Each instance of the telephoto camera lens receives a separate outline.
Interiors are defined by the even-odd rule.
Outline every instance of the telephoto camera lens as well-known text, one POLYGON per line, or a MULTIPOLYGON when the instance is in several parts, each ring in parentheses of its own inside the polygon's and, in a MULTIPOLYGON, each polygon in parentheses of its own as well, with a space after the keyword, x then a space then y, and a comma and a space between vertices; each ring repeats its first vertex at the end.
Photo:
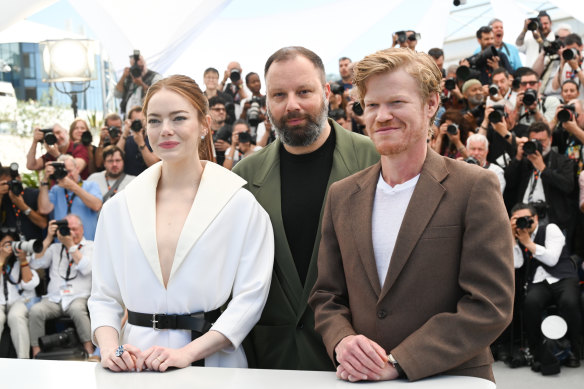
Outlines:
POLYGON ((523 148, 524 153, 527 155, 535 154, 538 150, 541 154, 542 152, 542 147, 541 143, 537 140, 535 138, 524 143, 523 148))
POLYGON ((450 91, 455 89, 456 87, 456 80, 453 78, 449 78, 445 80, 445 89, 449 90, 450 91))
POLYGON ((577 58, 577 53, 576 49, 572 48, 568 48, 570 49, 566 49, 562 52, 562 56, 565 61, 569 61, 575 58, 577 58))
POLYGON ((137 132, 141 131, 143 127, 142 122, 140 119, 135 119, 131 124, 131 130, 135 132, 137 132))
POLYGON ((479 161, 475 158, 471 156, 469 157, 464 161, 470 164, 479 165, 479 161))
POLYGON ((85 146, 87 146, 91 144, 93 140, 93 137, 90 131, 86 130, 88 131, 83 132, 81 138, 81 143, 85 146))
POLYGON ((527 28, 530 31, 534 31, 538 29, 539 28, 539 24, 537 18, 530 18, 530 22, 528 23, 527 28))
POLYGON ((44 133, 44 139, 43 137, 44 142, 48 145, 53 145, 57 143, 57 139, 53 132, 54 131, 50 128, 46 128, 48 129, 41 129, 40 131, 44 133))
POLYGON ((503 119, 506 115, 503 106, 493 106, 493 110, 488 116, 489 121, 493 124, 501 123, 503 119))
POLYGON ((29 254, 35 253, 39 253, 43 250, 43 245, 42 240, 38 239, 26 241, 12 241, 12 248, 16 254, 16 250, 21 250, 29 254))
POLYGON ((363 109, 361 105, 357 100, 353 105, 352 108, 353 113, 358 116, 362 116, 364 112, 363 109))
POLYGON ((238 82, 241 78, 241 77, 240 73, 238 69, 232 69, 230 73, 230 77, 229 78, 231 79, 232 83, 234 83, 238 82))
POLYGON ((448 134, 452 135, 456 135, 458 132, 458 128, 459 128, 457 124, 449 124, 446 130, 448 134))
POLYGON ((564 123, 570 121, 575 114, 575 106, 573 105, 564 105, 563 109, 558 112, 557 117, 558 121, 562 123, 564 123))
POLYGON ((519 229, 526 229, 531 227, 533 223, 533 219, 530 217, 525 216, 521 217, 518 217, 516 220, 516 227, 519 229))
POLYGON ((499 89, 497 85, 493 84, 489 86, 489 94, 492 96, 498 95, 499 91, 499 89))
POLYGON ((62 236, 66 236, 70 235, 70 230, 67 219, 60 219, 62 220, 58 220, 54 223, 58 226, 58 231, 62 236))
POLYGON ((524 92, 523 101, 524 105, 529 106, 533 105, 537 100, 537 91, 533 89, 528 89, 524 92))
POLYGON ((111 138, 115 138, 114 139, 119 137, 121 133, 121 131, 119 127, 113 127, 113 126, 108 128, 108 132, 111 138))

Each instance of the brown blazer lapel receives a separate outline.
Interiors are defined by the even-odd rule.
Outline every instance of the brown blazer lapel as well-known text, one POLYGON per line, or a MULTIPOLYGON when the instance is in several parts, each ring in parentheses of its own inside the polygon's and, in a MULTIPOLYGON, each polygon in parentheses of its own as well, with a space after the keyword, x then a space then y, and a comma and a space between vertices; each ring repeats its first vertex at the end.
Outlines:
POLYGON ((381 169, 380 163, 376 163, 357 183, 357 188, 353 193, 349 204, 353 204, 357 206, 349 206, 349 219, 352 226, 353 238, 367 277, 377 296, 379 296, 381 291, 374 253, 372 239, 372 215, 375 192, 381 169))
POLYGON ((445 192, 445 188, 440 184, 448 174, 442 157, 430 149, 428 149, 426 158, 419 179, 417 183, 403 219, 391 259, 390 264, 380 296, 380 299, 384 298, 395 282, 404 266, 409 258, 411 253, 424 231, 440 202, 445 192))

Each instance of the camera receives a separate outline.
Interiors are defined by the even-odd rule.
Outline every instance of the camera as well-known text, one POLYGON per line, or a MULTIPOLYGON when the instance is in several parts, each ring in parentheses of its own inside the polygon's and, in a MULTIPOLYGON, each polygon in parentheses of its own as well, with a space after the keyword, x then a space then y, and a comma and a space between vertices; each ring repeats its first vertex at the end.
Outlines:
POLYGON ((496 85, 495 84, 491 84, 488 89, 490 96, 495 96, 499 94, 499 87, 496 85))
POLYGON ((406 33, 405 31, 397 31, 399 32, 395 32, 396 37, 397 35, 398 42, 402 43, 406 43, 405 42, 407 38, 406 33))
POLYGON ((449 78, 445 80, 445 85, 444 83, 445 89, 446 89, 450 91, 454 90, 456 87, 456 80, 453 78, 449 78))
POLYGON ((251 139, 251 134, 248 132, 243 132, 238 134, 238 141, 240 144, 243 143, 251 143, 252 137, 251 139))
POLYGON ((140 58, 140 51, 135 49, 132 56, 134 60, 134 64, 130 67, 130 74, 135 78, 141 77, 142 72, 142 68, 138 65, 138 62, 140 58))
POLYGON ((464 82, 470 79, 479 79, 480 77, 480 72, 474 69, 472 69, 466 66, 462 65, 457 68, 456 73, 456 77, 458 80, 462 80, 464 82))
POLYGON ((472 116, 476 118, 479 118, 484 114, 485 106, 483 102, 482 104, 470 110, 469 111, 469 112, 472 116))
POLYGON ((54 171, 50 176, 49 174, 49 179, 54 180, 59 180, 64 178, 68 175, 68 171, 66 170, 65 165, 63 162, 53 162, 50 164, 54 167, 54 171))
POLYGON ((364 112, 363 109, 363 108, 360 103, 361 102, 355 101, 352 107, 352 110, 354 114, 358 116, 362 116, 364 112))
POLYGON ((83 131, 81 138, 81 142, 84 146, 88 146, 92 143, 93 139, 93 137, 90 131, 88 130, 84 132, 83 131))
POLYGON ((256 127, 260 122, 260 113, 261 115, 260 107, 265 106, 265 97, 252 96, 250 103, 250 107, 247 111, 246 116, 247 114, 247 119, 251 127, 256 127))
POLYGON ((498 51, 494 46, 490 46, 482 51, 466 59, 469 63, 472 68, 483 68, 487 66, 487 60, 496 56, 498 56, 498 51))
POLYGON ((74 328, 66 328, 63 332, 39 337, 39 345, 43 351, 58 347, 66 348, 70 348, 77 345, 79 342, 76 335, 74 328))
POLYGON ((536 139, 532 139, 524 143, 523 148, 524 153, 527 155, 535 154, 537 150, 541 155, 543 152, 543 147, 541 143, 536 139))
POLYGON ((531 366, 534 360, 533 356, 528 349, 521 348, 514 351, 512 354, 508 363, 510 368, 516 368, 526 366, 531 366))
POLYGON ((555 55, 558 53, 559 49, 563 46, 563 42, 559 40, 554 40, 556 41, 544 41, 542 46, 545 54, 550 56, 555 55))
POLYGON ((558 112, 557 117, 558 121, 562 123, 569 121, 574 117, 578 118, 578 114, 575 111, 575 107, 572 103, 571 105, 564 105, 562 109, 558 112))
POLYGON ((330 84, 331 93, 337 95, 343 95, 344 91, 344 87, 338 83, 335 82, 330 84))
POLYGON ((460 127, 456 124, 454 123, 448 125, 446 130, 448 134, 452 135, 456 135, 459 131, 458 128, 460 127))
POLYGON ((19 166, 16 162, 14 162, 10 164, 10 173, 11 179, 7 184, 9 188, 10 191, 16 196, 17 196, 21 195, 24 190, 23 183, 22 185, 21 181, 17 180, 17 178, 19 174, 18 172, 19 166))
POLYGON ((67 219, 63 219, 55 221, 55 223, 58 227, 58 231, 62 236, 66 236, 70 235, 70 230, 67 219))
POLYGON ((575 58, 577 58, 578 54, 577 50, 574 48, 568 48, 570 49, 566 49, 562 52, 562 56, 565 61, 569 61, 575 58))
POLYGON ((48 128, 44 129, 40 129, 40 131, 44 133, 44 139, 43 137, 44 142, 48 145, 53 145, 57 143, 57 139, 53 132, 53 129, 51 128, 48 128))
POLYGON ((505 112, 504 106, 498 105, 493 105, 493 110, 488 116, 490 123, 494 124, 502 122, 503 118, 507 116, 505 112))
POLYGON ((226 117, 225 124, 233 125, 236 119, 235 110, 235 106, 233 102, 227 102, 225 105, 226 113, 226 117))
POLYGON ((532 217, 524 216, 522 217, 518 217, 516 220, 516 228, 521 229, 527 229, 529 228, 533 225, 534 221, 532 217))
POLYGON ((42 240, 38 239, 35 239, 27 241, 15 241, 11 242, 12 249, 16 256, 18 250, 22 250, 28 254, 39 253, 43 250, 43 244, 42 240))
POLYGON ((524 93, 523 100, 523 104, 526 106, 530 106, 534 104, 537 100, 537 91, 534 89, 527 89, 524 93))
POLYGON ((465 162, 470 163, 468 164, 480 165, 478 160, 475 158, 471 156, 469 156, 469 157, 465 159, 465 162))
POLYGON ((121 133, 121 129, 118 127, 113 126, 108 128, 108 132, 110 137, 114 139, 119 137, 121 133))
POLYGON ((229 77, 234 84, 241 80, 241 75, 239 70, 237 69, 233 69, 230 71, 230 75, 229 77))
POLYGON ((137 132, 141 131, 143 128, 142 120, 140 119, 136 119, 134 120, 133 120, 130 127, 132 131, 137 132))
POLYGON ((540 23, 539 18, 537 17, 533 18, 529 18, 529 22, 527 26, 527 29, 530 31, 535 31, 539 29, 540 23))

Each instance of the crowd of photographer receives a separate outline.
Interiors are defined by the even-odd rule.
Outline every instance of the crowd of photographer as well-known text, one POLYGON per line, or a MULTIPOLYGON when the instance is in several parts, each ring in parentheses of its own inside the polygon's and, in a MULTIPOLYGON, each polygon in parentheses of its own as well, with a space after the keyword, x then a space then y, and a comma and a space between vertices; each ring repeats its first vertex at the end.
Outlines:
MULTIPOLYGON (((568 324, 568 348, 561 362, 570 367, 580 366, 584 296, 579 289, 578 280, 584 249, 584 175, 580 174, 584 167, 584 96, 582 66, 582 39, 564 24, 554 29, 549 15, 542 11, 537 18, 528 19, 514 45, 504 41, 503 23, 497 18, 476 31, 478 46, 474 54, 444 70, 444 52, 436 47, 428 52, 444 75, 442 104, 428 140, 429 146, 441 155, 475 164, 497 174, 516 242, 514 260, 517 270, 516 293, 516 319, 498 343, 496 356, 512 365, 521 357, 536 370, 548 375, 558 370, 549 363, 539 328, 542 314, 552 304, 568 324), (527 333, 527 342, 521 345, 520 356, 513 355, 513 335, 518 328, 527 333), (523 64, 519 53, 525 53, 523 64)), ((2 209, 0 244, 0 261, 3 271, 4 294, 0 297, 0 331, 7 321, 18 358, 28 358, 31 345, 33 358, 42 350, 45 320, 65 315, 72 318, 80 341, 88 355, 94 351, 89 336, 87 301, 90 289, 92 250, 96 224, 102 204, 121 190, 136 176, 159 160, 152 152, 145 130, 145 119, 141 107, 147 88, 161 78, 159 74, 146 68, 144 58, 136 51, 116 87, 116 96, 122 99, 120 112, 106 115, 95 147, 86 121, 76 118, 69 131, 57 124, 50 128, 35 128, 26 168, 41 172, 40 189, 23 188, 16 166, 0 168, 0 198, 2 209), (45 298, 33 306, 40 277, 36 269, 46 270, 45 298), (18 241, 26 246, 24 251, 15 250, 18 241), (45 153, 37 157, 39 143, 43 145, 45 153)), ((210 66, 202 75, 209 106, 210 130, 201 143, 200 158, 213 160, 228 169, 277 138, 262 94, 260 76, 252 71, 243 76, 241 65, 233 61, 222 74, 210 66)), ((348 131, 367 134, 361 105, 349 94, 352 87, 352 60, 343 56, 339 61, 339 80, 330 83, 328 115, 348 131)), ((410 30, 394 33, 392 46, 415 50, 420 34, 410 30)))

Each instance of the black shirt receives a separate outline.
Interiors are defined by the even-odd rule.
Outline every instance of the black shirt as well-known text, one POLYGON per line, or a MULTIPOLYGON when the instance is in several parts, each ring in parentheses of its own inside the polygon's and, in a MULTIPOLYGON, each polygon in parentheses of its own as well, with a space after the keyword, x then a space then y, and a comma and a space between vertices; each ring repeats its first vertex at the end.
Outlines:
MULTIPOLYGON (((25 236, 27 240, 34 239, 43 239, 43 230, 32 222, 28 216, 21 212, 17 212, 18 208, 14 208, 8 194, 5 194, 2 200, 0 211, 0 227, 18 227, 18 223, 20 223, 20 232, 25 236)), ((33 210, 37 211, 37 202, 39 191, 37 188, 24 188, 23 198, 24 202, 33 210)))
POLYGON ((320 148, 309 154, 295 155, 286 151, 282 144, 280 148, 281 203, 283 222, 288 244, 290 248, 301 282, 304 284, 310 263, 320 220, 321 212, 333 162, 333 155, 336 143, 335 131, 331 128, 330 135, 320 148))

